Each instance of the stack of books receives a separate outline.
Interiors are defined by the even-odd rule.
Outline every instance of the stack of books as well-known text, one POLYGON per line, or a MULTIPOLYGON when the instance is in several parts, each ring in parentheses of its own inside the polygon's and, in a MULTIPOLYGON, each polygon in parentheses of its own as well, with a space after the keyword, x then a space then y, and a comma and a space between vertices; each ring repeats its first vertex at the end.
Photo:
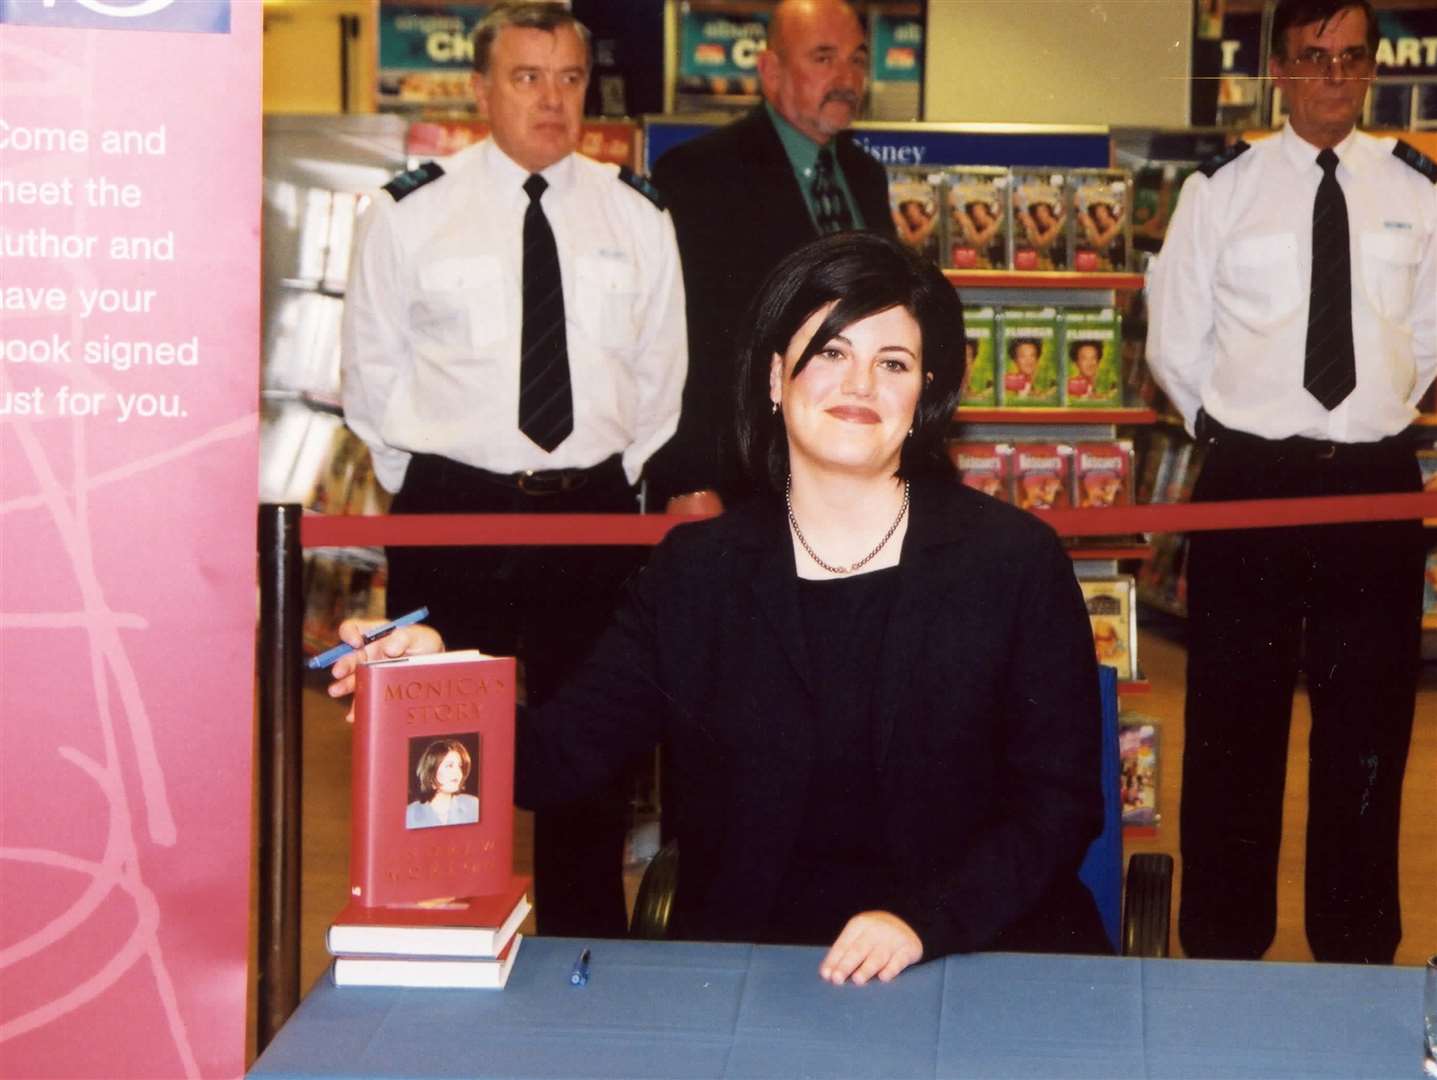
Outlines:
POLYGON ((503 989, 524 936, 518 930, 532 907, 528 897, 529 878, 515 876, 508 892, 431 905, 378 907, 350 902, 329 927, 325 942, 334 960, 330 973, 336 986, 425 987, 503 989))
POLYGON ((325 942, 334 958, 331 977, 337 986, 449 987, 503 988, 522 940, 518 931, 530 909, 528 879, 512 873, 514 734, 514 659, 488 656, 471 650, 360 663, 356 679, 350 863, 350 901, 329 929, 325 942))

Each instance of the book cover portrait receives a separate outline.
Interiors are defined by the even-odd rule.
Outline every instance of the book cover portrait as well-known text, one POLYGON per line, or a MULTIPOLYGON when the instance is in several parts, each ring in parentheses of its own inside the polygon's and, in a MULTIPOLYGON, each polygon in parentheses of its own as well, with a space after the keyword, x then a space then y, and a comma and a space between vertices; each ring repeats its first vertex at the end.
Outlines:
POLYGON ((407 754, 409 798, 405 808, 405 828, 410 829, 478 824, 481 818, 481 805, 479 789, 480 733, 475 731, 449 735, 424 735, 409 737, 407 754))

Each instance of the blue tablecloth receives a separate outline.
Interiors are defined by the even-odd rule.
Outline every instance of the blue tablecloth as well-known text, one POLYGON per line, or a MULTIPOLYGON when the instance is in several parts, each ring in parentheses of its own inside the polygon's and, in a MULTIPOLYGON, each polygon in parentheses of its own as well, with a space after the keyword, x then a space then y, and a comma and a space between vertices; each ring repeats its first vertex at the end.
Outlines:
POLYGON ((1309 1078, 1420 1077, 1422 973, 1419 969, 990 954, 960 956, 911 968, 890 985, 831 987, 816 976, 821 949, 706 944, 527 938, 505 991, 337 989, 322 978, 251 1070, 254 1078, 364 1077, 698 1077, 1309 1078), (570 968, 585 943, 592 947, 591 979, 585 988, 569 986, 570 968))

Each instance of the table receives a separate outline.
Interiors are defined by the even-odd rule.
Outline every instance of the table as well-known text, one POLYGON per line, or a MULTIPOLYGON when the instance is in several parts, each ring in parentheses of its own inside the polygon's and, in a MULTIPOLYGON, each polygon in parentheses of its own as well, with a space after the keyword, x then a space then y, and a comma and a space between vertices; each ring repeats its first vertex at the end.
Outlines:
POLYGON ((1420 1077, 1422 972, 1411 968, 985 954, 957 956, 911 968, 889 985, 832 987, 815 975, 822 949, 715 944, 527 938, 504 991, 337 989, 323 976, 249 1073, 256 1080, 326 1077, 880 1077, 1127 1078, 1420 1077), (569 973, 582 946, 592 947, 591 979, 586 987, 569 986, 569 973))

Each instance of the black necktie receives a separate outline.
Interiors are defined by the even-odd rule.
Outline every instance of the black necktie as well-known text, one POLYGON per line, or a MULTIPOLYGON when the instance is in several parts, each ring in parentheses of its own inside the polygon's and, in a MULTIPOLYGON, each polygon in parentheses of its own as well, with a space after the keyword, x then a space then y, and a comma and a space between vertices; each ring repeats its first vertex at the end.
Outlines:
POLYGON ((1339 159, 1330 147, 1318 154, 1317 163, 1325 173, 1317 189, 1313 212, 1311 286, 1303 385, 1329 411, 1337 406, 1354 390, 1356 383, 1351 308, 1350 236, 1345 199, 1335 175, 1339 159))
POLYGON ((836 180, 832 148, 826 146, 820 150, 815 164, 811 187, 811 194, 815 212, 815 222, 821 235, 853 228, 852 219, 846 199, 836 180))
POLYGON ((551 452, 573 431, 573 407, 568 360, 561 272, 555 239, 539 201, 548 184, 539 174, 532 174, 523 186, 530 199, 523 224, 522 319, 518 423, 520 430, 543 450, 551 452))

